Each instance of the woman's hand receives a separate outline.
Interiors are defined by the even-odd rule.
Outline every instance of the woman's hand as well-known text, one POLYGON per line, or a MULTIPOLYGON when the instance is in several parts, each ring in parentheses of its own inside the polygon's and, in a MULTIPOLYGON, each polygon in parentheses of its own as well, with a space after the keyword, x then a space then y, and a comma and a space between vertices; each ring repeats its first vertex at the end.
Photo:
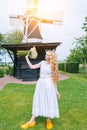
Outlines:
POLYGON ((25 55, 25 58, 28 58, 29 56, 29 54, 25 55))
POLYGON ((61 97, 59 92, 58 91, 56 92, 57 98, 60 98, 61 97))

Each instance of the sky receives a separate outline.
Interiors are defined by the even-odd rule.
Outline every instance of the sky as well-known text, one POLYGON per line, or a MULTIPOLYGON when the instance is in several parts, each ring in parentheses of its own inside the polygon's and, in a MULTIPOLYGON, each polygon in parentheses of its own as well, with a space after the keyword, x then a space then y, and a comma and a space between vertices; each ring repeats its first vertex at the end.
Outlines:
MULTIPOLYGON (((84 31, 81 29, 86 16, 87 16, 87 0, 49 0, 52 1, 53 8, 54 14, 56 9, 57 10, 59 8, 63 10, 64 14, 63 20, 63 24, 62 26, 58 25, 45 24, 41 24, 41 32, 43 39, 44 42, 62 42, 62 44, 61 45, 57 47, 56 51, 58 55, 58 59, 61 60, 65 60, 70 53, 70 49, 74 48, 73 47, 72 43, 76 36, 76 38, 84 35, 84 31)), ((5 33, 9 31, 14 27, 10 26, 9 15, 12 14, 20 14, 24 12, 25 6, 25 0, 4 0, 0 2, 0 33, 5 33)), ((43 2, 48 1, 46 0, 42 0, 43 2)), ((48 5, 48 9, 50 7, 49 3, 48 5)), ((45 8, 46 10, 46 5, 45 8)))

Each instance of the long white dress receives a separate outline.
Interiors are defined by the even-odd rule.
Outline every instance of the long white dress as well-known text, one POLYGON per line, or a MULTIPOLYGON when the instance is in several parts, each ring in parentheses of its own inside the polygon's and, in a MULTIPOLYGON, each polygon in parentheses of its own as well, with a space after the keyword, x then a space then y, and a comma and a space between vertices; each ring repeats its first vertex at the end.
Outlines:
POLYGON ((36 117, 39 116, 47 117, 52 118, 59 118, 59 113, 58 102, 56 94, 56 89, 54 88, 56 88, 52 80, 51 76, 52 72, 50 64, 49 65, 46 61, 42 61, 41 64, 40 73, 40 77, 38 81, 37 82, 35 91, 33 99, 33 101, 32 114, 36 116, 36 117))

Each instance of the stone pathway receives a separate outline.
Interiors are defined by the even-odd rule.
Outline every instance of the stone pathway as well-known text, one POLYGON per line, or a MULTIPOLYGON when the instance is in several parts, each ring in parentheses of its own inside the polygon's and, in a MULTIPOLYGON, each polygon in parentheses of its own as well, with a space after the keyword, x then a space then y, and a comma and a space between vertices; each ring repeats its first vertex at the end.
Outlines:
MULTIPOLYGON (((0 78, 0 91, 7 83, 11 83, 24 84, 34 84, 38 81, 23 81, 20 79, 18 79, 14 77, 9 75, 5 75, 4 77, 0 78)), ((68 78, 68 76, 61 74, 59 74, 59 80, 64 80, 68 78)))

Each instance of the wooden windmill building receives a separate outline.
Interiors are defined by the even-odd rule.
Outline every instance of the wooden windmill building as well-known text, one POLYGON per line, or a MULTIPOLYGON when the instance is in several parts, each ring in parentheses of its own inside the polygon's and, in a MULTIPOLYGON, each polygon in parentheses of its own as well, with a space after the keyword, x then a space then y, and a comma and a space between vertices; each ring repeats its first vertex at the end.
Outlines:
POLYGON ((30 49, 31 47, 35 46, 38 53, 38 55, 37 59, 30 59, 33 64, 37 63, 44 59, 45 57, 45 52, 46 50, 50 50, 57 49, 55 48, 61 44, 61 42, 55 42, 45 43, 43 42, 43 38, 40 31, 39 24, 42 23, 58 24, 62 25, 63 21, 63 13, 61 11, 56 14, 54 18, 54 16, 48 17, 44 15, 41 14, 37 15, 38 13, 38 0, 26 0, 26 9, 24 15, 15 15, 17 16, 10 15, 10 19, 13 24, 15 20, 22 20, 24 28, 23 31, 23 39, 20 45, 15 44, 1 45, 5 48, 6 48, 14 64, 14 73, 13 75, 18 78, 22 79, 24 81, 28 81, 37 80, 39 76, 39 69, 33 70, 29 69, 25 60, 24 56, 22 57, 18 57, 17 54, 18 51, 26 51, 30 49), (11 50, 14 54, 14 58, 13 59, 10 52, 11 50))

